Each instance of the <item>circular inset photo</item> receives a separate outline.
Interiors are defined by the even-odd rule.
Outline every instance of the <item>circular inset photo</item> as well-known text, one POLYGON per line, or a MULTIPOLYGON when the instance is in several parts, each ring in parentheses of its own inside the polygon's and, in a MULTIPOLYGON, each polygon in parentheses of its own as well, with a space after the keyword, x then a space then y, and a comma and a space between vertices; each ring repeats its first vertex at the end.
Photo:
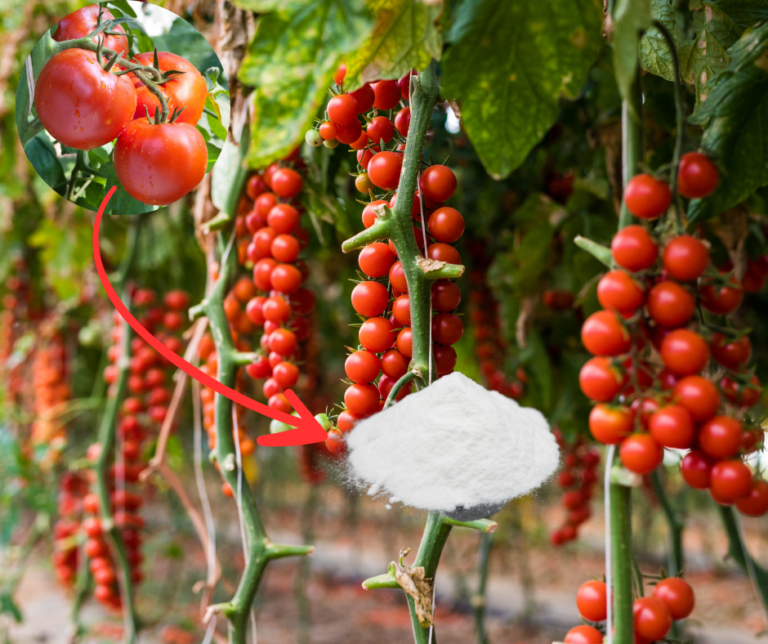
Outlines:
POLYGON ((39 40, 28 59, 17 90, 16 117, 18 132, 28 158, 41 178, 60 195, 87 209, 97 210, 111 187, 117 188, 105 211, 110 214, 130 215, 151 211, 178 201, 198 186, 217 159, 225 141, 230 117, 230 96, 221 63, 205 37, 183 19, 165 9, 146 3, 127 0, 117 0, 86 6, 62 18, 39 40))

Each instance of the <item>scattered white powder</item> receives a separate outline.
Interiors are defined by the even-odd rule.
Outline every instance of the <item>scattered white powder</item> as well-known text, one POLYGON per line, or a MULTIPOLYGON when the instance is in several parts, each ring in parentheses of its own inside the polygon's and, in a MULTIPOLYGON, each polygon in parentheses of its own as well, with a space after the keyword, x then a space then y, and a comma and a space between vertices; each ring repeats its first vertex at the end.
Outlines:
POLYGON ((422 509, 443 511, 463 520, 485 516, 500 509, 508 501, 526 494, 546 481, 559 466, 559 449, 543 415, 535 409, 521 407, 514 400, 487 390, 460 373, 456 372, 439 380, 423 390, 408 396, 385 411, 361 422, 348 435, 349 463, 356 477, 371 486, 367 493, 372 497, 381 492, 393 496, 406 505, 422 509))

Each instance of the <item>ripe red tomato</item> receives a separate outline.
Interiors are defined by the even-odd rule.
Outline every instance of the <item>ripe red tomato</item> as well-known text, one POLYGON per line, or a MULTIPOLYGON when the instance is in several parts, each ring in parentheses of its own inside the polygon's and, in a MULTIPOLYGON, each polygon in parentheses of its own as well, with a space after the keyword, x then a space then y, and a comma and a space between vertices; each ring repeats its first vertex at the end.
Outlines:
POLYGON ((385 200, 375 200, 365 206, 362 213, 362 220, 365 227, 370 228, 374 224, 378 217, 374 209, 379 206, 384 205, 390 205, 385 200))
POLYGON ((338 130, 336 124, 330 121, 322 122, 318 130, 321 137, 325 140, 335 140, 337 136, 338 130))
POLYGON ((628 313, 633 312, 645 303, 643 291, 634 279, 623 270, 615 270, 607 273, 600 279, 597 288, 597 296, 600 303, 605 309, 628 313))
POLYGON ((369 162, 368 171, 369 178, 374 185, 385 190, 393 190, 398 187, 403 159, 403 155, 393 152, 385 151, 375 154, 369 162))
POLYGON ((347 388, 344 397, 345 404, 350 413, 359 418, 363 418, 377 412, 380 399, 380 393, 376 386, 372 384, 354 384, 347 388))
POLYGON ((411 112, 410 107, 406 107, 396 113, 395 117, 394 124, 399 133, 404 137, 408 136, 411 119, 411 112))
POLYGON ((419 182, 420 190, 424 197, 438 203, 444 202, 452 197, 456 190, 457 182, 455 175, 451 169, 443 165, 434 165, 427 168, 421 175, 419 182))
POLYGON ((715 416, 700 427, 698 433, 698 443, 700 448, 705 454, 717 458, 728 458, 740 451, 743 426, 740 421, 726 416, 715 416))
MULTIPOLYGON (((96 4, 84 7, 67 15, 59 21, 58 26, 53 36, 53 40, 60 42, 82 38, 89 35, 97 28, 100 6, 96 4)), ((128 53, 129 45, 127 37, 118 35, 106 35, 102 33, 93 38, 94 42, 104 37, 104 47, 118 52, 122 56, 128 53)), ((101 9, 101 19, 102 23, 116 19, 105 5, 101 9)), ((109 30, 113 32, 125 33, 122 25, 116 25, 109 30)))
POLYGON ((387 307, 389 299, 389 294, 387 289, 383 284, 373 281, 366 281, 356 285, 352 292, 351 297, 352 305, 356 312, 366 317, 375 317, 383 314, 387 307))
POLYGON ((648 423, 649 431, 655 442, 664 447, 682 449, 689 448, 693 442, 695 434, 695 429, 693 419, 687 409, 681 405, 668 405, 661 408, 651 415, 648 423))
POLYGON ((717 314, 727 314, 737 309, 741 304, 743 297, 743 290, 739 282, 733 277, 729 281, 730 286, 719 286, 711 282, 701 285, 699 292, 702 305, 708 310, 717 314))
POLYGON ((663 252, 662 261, 664 268, 672 278, 682 281, 690 281, 695 280, 703 274, 709 262, 709 252, 706 246, 700 240, 688 235, 681 235, 672 239, 666 246, 663 252))
POLYGON ((258 196, 267 191, 267 185, 262 175, 258 174, 255 174, 249 178, 246 188, 246 193, 249 198, 254 201, 258 196))
POLYGON ((270 253, 274 259, 282 263, 290 263, 296 260, 300 252, 300 245, 298 240, 294 236, 286 234, 281 234, 274 237, 270 247, 270 253))
POLYGON ((752 375, 749 380, 749 385, 745 385, 738 381, 728 376, 723 377, 720 382, 720 387, 725 397, 731 402, 741 407, 749 408, 755 405, 760 400, 761 392, 760 383, 756 375, 752 375))
POLYGON ((383 80, 371 85, 374 91, 374 99, 373 106, 378 110, 386 111, 395 108, 400 101, 401 97, 398 81, 392 80, 383 80))
POLYGON ((459 265, 461 264, 461 257, 459 251, 454 247, 448 244, 438 242, 429 245, 427 251, 427 257, 434 260, 459 265))
POLYGON ((289 357, 295 352, 298 342, 296 335, 291 330, 280 328, 275 330, 269 335, 268 342, 269 350, 279 354, 285 357, 289 357))
POLYGON ((53 56, 42 69, 36 83, 34 99, 35 108, 42 124, 51 136, 66 146, 82 150, 97 148, 115 140, 132 120, 136 105, 136 92, 130 80, 105 71, 97 61, 95 53, 79 49, 67 49, 53 56))
POLYGON ((615 235, 611 244, 612 257, 618 265, 630 271, 635 272, 650 268, 654 263, 658 255, 658 248, 648 232, 640 225, 631 225, 624 228, 615 235))
POLYGON ((591 410, 589 418, 589 429, 595 439, 604 444, 617 444, 632 433, 633 421, 633 414, 628 408, 620 406, 612 406, 604 404, 598 404, 591 410))
POLYGON ((280 197, 288 199, 292 198, 299 194, 302 188, 303 180, 300 174, 291 168, 278 168, 272 176, 271 183, 272 190, 280 197))
POLYGON ((606 357, 595 357, 586 362, 580 372, 579 379, 581 390, 588 398, 600 402, 607 402, 613 399, 619 392, 625 383, 624 376, 611 363, 606 357))
MULTIPOLYGON (((327 108, 327 112, 332 122, 338 126, 346 126, 357 122, 357 116, 359 112, 357 103, 354 97, 348 94, 340 94, 330 99, 327 108)), ((324 137, 321 127, 321 136, 324 137)))
MULTIPOLYGON (((168 104, 170 115, 177 108, 185 108, 175 122, 186 123, 196 125, 202 116, 208 94, 206 81, 197 69, 190 62, 178 55, 168 52, 158 52, 158 59, 159 69, 164 72, 172 70, 176 70, 184 73, 175 76, 159 87, 165 96, 168 104)), ((137 103, 133 118, 138 119, 146 118, 147 112, 152 118, 161 106, 157 97, 137 78, 133 74, 129 74, 136 90, 137 98, 137 103)), ((152 66, 154 59, 154 52, 145 52, 137 55, 133 60, 141 65, 152 66)))
POLYGON ((618 315, 612 311, 603 310, 592 314, 584 323, 581 330, 581 336, 582 342, 587 350, 594 355, 605 356, 616 356, 628 352, 631 346, 631 336, 618 315))
POLYGON ((379 375, 380 367, 380 362, 378 357, 374 354, 368 351, 357 351, 350 354, 345 363, 345 371, 348 378, 354 382, 363 384, 372 382, 379 375))
POLYGON ((131 122, 118 137, 114 150, 114 169, 123 187, 132 197, 146 204, 163 206, 176 202, 198 186, 206 174, 208 157, 205 140, 195 126, 185 123, 168 123, 155 125, 143 119, 138 119, 131 122))
POLYGON ((676 383, 673 390, 674 398, 679 404, 686 408, 696 422, 702 422, 714 416, 720 404, 720 395, 714 384, 707 379, 697 375, 692 375, 683 378, 676 383))
POLYGON ((332 429, 328 433, 325 443, 326 448, 333 454, 343 454, 347 448, 347 444, 343 435, 340 431, 332 429))
POLYGON ((261 379, 269 377, 272 375, 272 368, 267 358, 262 355, 257 355, 251 364, 246 366, 246 371, 250 377, 257 379, 261 379))
POLYGON ((706 155, 696 152, 683 154, 680 160, 677 188, 680 194, 690 199, 706 197, 716 190, 719 180, 719 173, 717 168, 706 155))
POLYGON ((447 280, 439 280, 432 285, 431 294, 432 308, 439 312, 450 312, 454 310, 459 306, 461 299, 461 293, 459 287, 455 284, 447 280))
POLYGON ((729 369, 733 370, 737 370, 742 366, 747 363, 751 355, 751 342, 748 336, 745 335, 738 339, 732 340, 717 332, 712 335, 712 340, 710 345, 713 358, 719 363, 729 369))
POLYGON ((375 94, 373 89, 369 83, 365 83, 362 87, 350 93, 357 103, 358 107, 358 113, 364 113, 370 110, 373 106, 375 98, 375 94))
POLYGON ((391 348, 396 338, 392 323, 388 319, 381 317, 371 317, 363 323, 359 329, 358 336, 359 342, 365 349, 374 353, 381 353, 391 348))
POLYGON ((463 235, 465 227, 464 219, 460 213, 453 208, 447 207, 443 207, 434 211, 430 216, 427 225, 429 233, 439 242, 452 243, 456 241, 463 235))
POLYGON ((665 365, 673 374, 680 376, 692 375, 701 371, 707 363, 709 356, 708 344, 698 334, 687 329, 676 329, 668 334, 662 341, 660 354, 665 365))
POLYGON ((740 460, 721 460, 713 466, 710 473, 710 492, 714 500, 721 504, 730 504, 740 498, 749 494, 752 488, 752 473, 748 466, 740 460))
POLYGON ((686 323, 691 317, 695 309, 695 299, 688 291, 676 282, 668 281, 662 281, 652 287, 648 294, 647 305, 649 313, 656 322, 667 328, 676 328, 686 323))
POLYGON ((384 353, 380 361, 382 372, 389 377, 396 381, 403 376, 407 372, 409 364, 409 360, 396 349, 390 349, 384 353))
POLYGON ((671 204, 672 196, 669 185, 648 174, 639 174, 630 179, 624 190, 624 199, 627 209, 638 218, 649 220, 655 219, 664 214, 671 204))
POLYGON ((605 620, 607 615, 607 591, 605 582, 595 580, 591 580, 584 583, 577 592, 576 597, 577 608, 582 617, 589 621, 598 622, 605 620))
POLYGON ((463 323, 460 317, 450 313, 439 313, 432 318, 432 338, 435 342, 446 345, 453 345, 461 339, 464 330, 463 323))
POLYGON ((264 192, 255 199, 254 206, 254 212, 264 221, 266 221, 270 212, 278 203, 278 197, 272 192, 264 192))
POLYGON ((433 343, 434 366, 436 371, 439 376, 450 373, 454 370, 457 360, 457 355, 455 349, 451 346, 444 345, 433 343))
POLYGON ((407 283, 404 270, 400 262, 398 261, 391 265, 389 272, 389 280, 393 287, 401 293, 407 293, 407 283))
POLYGON ((663 456, 663 450, 654 440, 649 434, 637 433, 626 438, 621 444, 619 450, 620 460, 625 467, 632 472, 643 475, 648 474, 654 470, 661 463, 663 456))
POLYGON ((283 389, 289 389, 297 383, 300 375, 300 370, 295 364, 285 361, 280 361, 273 369, 272 376, 280 387, 283 389))
POLYGON ((409 358, 413 356, 413 341, 412 332, 410 327, 406 327, 398 332, 395 346, 401 354, 409 358))
POLYGON ((633 604, 634 624, 635 634, 651 642, 662 639, 666 636, 670 629, 672 624, 672 617, 666 604, 661 600, 654 596, 637 598, 633 604))
POLYGON ((378 278, 387 275, 395 262, 396 258, 386 243, 377 242, 364 247, 358 258, 358 263, 362 272, 369 277, 378 278))
POLYGON ((762 516, 768 512, 768 483, 759 479, 753 481, 750 492, 746 495, 736 500, 735 504, 738 510, 744 515, 754 517, 762 516))
POLYGON ((680 467, 682 477, 691 488, 702 490, 709 488, 710 484, 710 471, 712 466, 707 456, 703 453, 696 450, 692 450, 682 459, 680 467))
POLYGON ((297 209, 289 204, 283 203, 279 203, 270 210, 267 218, 268 226, 278 234, 289 234, 293 232, 299 224, 300 219, 300 215, 297 209))
MULTIPOLYGON (((603 644, 603 634, 598 630, 591 626, 585 625, 579 625, 569 630, 563 639, 564 644, 603 644)), ((564 542, 571 539, 563 539, 564 542)))
POLYGON ((408 295, 397 296, 392 306, 392 313, 397 323, 403 326, 410 326, 410 303, 408 295))
POLYGON ((285 293, 289 294, 295 292, 301 285, 304 279, 302 273, 295 265, 289 264, 278 264, 273 269, 271 273, 271 285, 273 289, 281 293, 285 293))
POLYGON ((366 129, 368 138, 376 144, 382 142, 387 143, 394 137, 395 126, 389 118, 382 116, 377 116, 371 120, 366 129))
POLYGON ((265 319, 277 324, 281 324, 288 321, 291 315, 291 307, 285 299, 278 294, 267 299, 262 308, 262 312, 265 318, 265 319))

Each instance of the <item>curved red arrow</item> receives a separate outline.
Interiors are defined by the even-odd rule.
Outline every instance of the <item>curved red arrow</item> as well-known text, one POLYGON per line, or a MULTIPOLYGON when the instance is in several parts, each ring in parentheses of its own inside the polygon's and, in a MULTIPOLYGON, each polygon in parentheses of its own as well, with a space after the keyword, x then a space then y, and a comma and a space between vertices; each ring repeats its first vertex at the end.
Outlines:
POLYGON ((295 427, 297 429, 258 437, 257 444, 263 446, 292 446, 310 444, 324 441, 328 435, 292 390, 286 390, 284 394, 287 400, 299 414, 298 418, 258 402, 225 385, 196 367, 169 349, 149 332, 131 313, 118 296, 110 282, 104 268, 99 246, 99 234, 101 221, 106 207, 117 187, 112 187, 105 197, 97 213, 93 231, 93 252, 98 276, 110 300, 127 324, 156 351, 175 366, 217 393, 239 404, 260 414, 295 427))

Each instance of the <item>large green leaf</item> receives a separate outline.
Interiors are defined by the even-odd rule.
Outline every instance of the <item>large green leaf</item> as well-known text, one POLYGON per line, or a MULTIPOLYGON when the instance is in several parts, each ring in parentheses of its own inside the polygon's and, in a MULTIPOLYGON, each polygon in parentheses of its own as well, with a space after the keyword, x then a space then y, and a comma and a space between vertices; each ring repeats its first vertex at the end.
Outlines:
POLYGON ((117 190, 110 200, 105 212, 108 214, 119 215, 134 215, 157 210, 159 207, 146 204, 134 198, 126 192, 117 176, 112 162, 111 161, 101 166, 100 170, 107 178, 104 195, 114 186, 117 190))
POLYGON ((361 45, 370 33, 373 21, 362 0, 309 0, 290 9, 267 14, 260 18, 258 28, 240 72, 241 81, 256 88, 254 93, 255 111, 252 127, 252 142, 248 162, 253 167, 260 167, 285 156, 302 141, 306 130, 310 128, 315 114, 325 99, 332 82, 333 73, 344 56, 361 45))
POLYGON ((435 24, 443 9, 441 1, 428 3, 421 0, 371 0, 368 5, 377 16, 376 25, 368 41, 351 56, 347 62, 346 86, 353 90, 364 83, 379 79, 393 79, 402 77, 412 69, 421 70, 427 67, 432 59, 440 60, 443 45, 442 37, 435 24))
MULTIPOLYGON (((670 81, 675 81, 673 68, 672 55, 660 30, 654 26, 649 28, 644 34, 640 41, 640 62, 643 69, 670 81)), ((673 38, 677 41, 675 22, 675 0, 651 0, 651 16, 654 21, 659 21, 669 31, 673 38)))
POLYGON ((551 0, 547 2, 511 2, 507 0, 467 0, 458 7, 449 40, 453 43, 443 58, 443 93, 446 98, 460 99, 462 123, 485 167, 494 178, 504 178, 520 165, 533 147, 542 139, 557 117, 560 97, 573 97, 578 94, 603 43, 601 35, 601 5, 594 0, 551 0))
POLYGON ((757 189, 768 184, 768 80, 768 23, 746 33, 727 51, 732 61, 706 88, 708 97, 690 118, 691 122, 705 126, 701 146, 716 158, 722 170, 720 184, 712 196, 702 200, 695 200, 690 204, 689 217, 692 221, 701 221, 721 213, 739 203, 757 189))
POLYGON ((758 22, 768 20, 768 0, 703 0, 702 5, 719 9, 728 16, 740 30, 752 27, 758 22))
MULTIPOLYGON (((623 98, 628 99, 636 76, 639 59, 639 40, 642 32, 649 28, 652 23, 650 0, 616 0, 613 16, 613 32, 611 41, 613 50, 614 71, 619 91, 623 98)), ((633 101, 629 101, 630 107, 633 101)))

